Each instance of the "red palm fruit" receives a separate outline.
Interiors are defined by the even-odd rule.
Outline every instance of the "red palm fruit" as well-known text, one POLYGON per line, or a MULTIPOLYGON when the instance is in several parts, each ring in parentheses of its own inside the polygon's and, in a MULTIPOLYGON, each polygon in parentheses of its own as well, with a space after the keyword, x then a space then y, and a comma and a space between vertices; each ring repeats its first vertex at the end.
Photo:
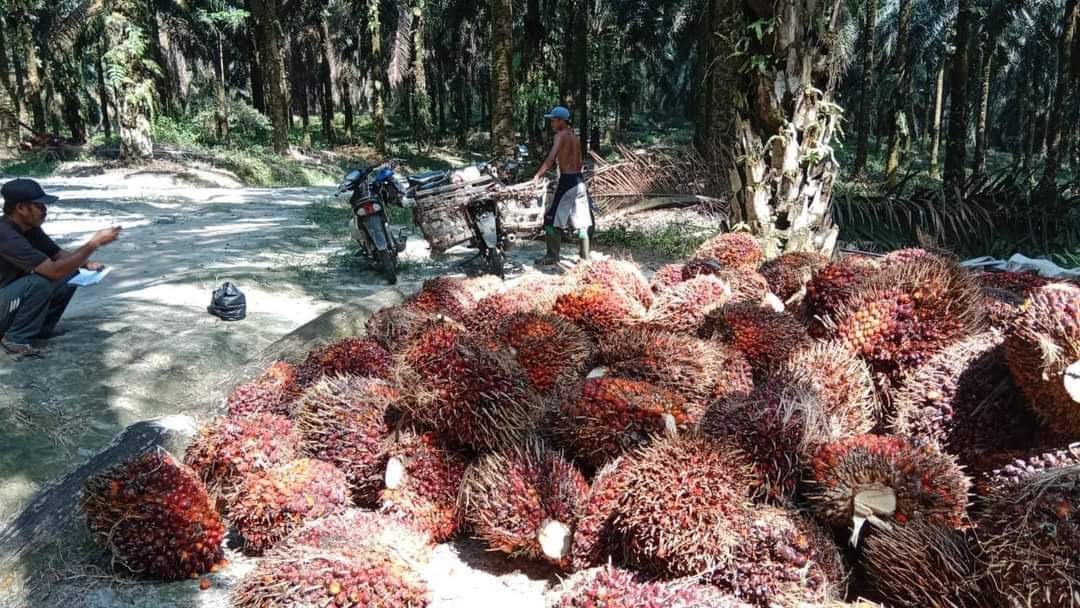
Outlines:
POLYGON ((614 558, 622 561, 620 549, 621 542, 614 529, 614 521, 618 514, 618 508, 625 494, 630 491, 627 485, 629 479, 625 474, 633 465, 633 459, 629 457, 619 457, 602 467, 593 478, 587 499, 573 528, 571 556, 573 569, 579 570, 603 564, 614 558))
POLYGON ((324 608, 372 606, 383 608, 425 608, 431 604, 431 595, 422 577, 410 563, 389 549, 376 545, 339 546, 329 550, 301 546, 284 548, 259 560, 254 570, 245 575, 233 592, 231 605, 237 608, 324 608))
POLYGON ((365 324, 366 334, 380 344, 383 348, 392 353, 399 350, 418 332, 437 319, 438 315, 410 306, 401 305, 381 309, 372 315, 365 324))
POLYGON ((365 546, 388 549, 416 563, 426 563, 431 559, 432 540, 405 523, 382 513, 354 508, 349 508, 307 522, 281 542, 275 553, 286 552, 298 547, 327 550, 331 551, 337 548, 365 546))
POLYGON ((543 395, 565 394, 579 386, 586 373, 595 348, 593 341, 581 328, 559 316, 541 313, 526 312, 515 314, 505 319, 496 332, 502 342, 511 348, 517 361, 525 371, 531 388, 543 395))
POLYGON ((729 285, 713 275, 704 275, 677 284, 658 294, 648 313, 646 324, 655 328, 677 333, 694 334, 709 313, 731 300, 731 290, 729 285))
POLYGON ((1003 330, 1009 327, 1021 311, 1025 297, 1003 289, 983 287, 982 291, 985 298, 988 318, 991 326, 1003 330))
POLYGON ((308 388, 296 405, 296 427, 301 436, 300 447, 304 454, 335 465, 347 476, 355 503, 362 505, 373 505, 382 486, 382 476, 386 458, 384 443, 391 430, 391 422, 400 398, 398 391, 384 381, 370 378, 348 377, 327 377, 308 388))
POLYGON ((288 415, 291 403, 300 393, 296 369, 288 363, 279 361, 274 363, 258 377, 234 389, 227 399, 227 410, 230 416, 239 416, 258 413, 288 415))
POLYGON ((975 464, 974 469, 976 493, 984 498, 1002 486, 1021 483, 1026 480, 1047 471, 1072 466, 1080 465, 1080 443, 1073 443, 1059 448, 1038 448, 1027 450, 1016 450, 994 454, 983 458, 975 464))
POLYGON ((647 308, 651 305, 653 296, 647 281, 637 265, 631 261, 606 258, 596 258, 577 265, 570 274, 579 286, 594 285, 611 289, 618 289, 634 297, 642 307, 647 308))
POLYGON ((658 294, 679 283, 683 282, 683 272, 685 265, 682 263, 674 263, 665 265, 656 270, 650 283, 650 289, 654 294, 658 294))
POLYGON ((1062 283, 1053 283, 1040 288, 1029 297, 1007 336, 1005 343, 1007 362, 1013 377, 1033 409, 1047 425, 1059 433, 1073 437, 1080 436, 1080 287, 1062 283))
POLYGON ((562 411, 566 428, 559 431, 559 436, 568 440, 573 453, 592 465, 599 465, 627 451, 647 444, 653 437, 680 429, 685 430, 696 425, 703 412, 702 406, 693 407, 679 394, 644 381, 610 377, 587 379, 580 396, 563 402, 562 411))
POLYGON ((816 395, 830 421, 831 428, 835 429, 837 439, 848 436, 868 433, 876 426, 881 413, 881 407, 876 395, 870 370, 866 363, 837 342, 813 342, 795 350, 784 364, 776 377, 781 385, 800 385, 816 395))
POLYGON ((751 606, 730 597, 723 596, 716 588, 691 581, 659 582, 655 581, 645 582, 632 572, 606 565, 577 573, 565 580, 547 604, 548 608, 748 608, 751 606))
POLYGON ((202 483, 190 469, 163 450, 159 449, 134 458, 88 478, 85 483, 79 506, 90 530, 98 541, 109 549, 115 560, 133 572, 164 579, 185 579, 208 572, 223 559, 224 527, 202 483))
POLYGON ((219 506, 223 509, 246 475, 293 460, 299 456, 299 437, 289 419, 271 414, 255 414, 248 416, 218 418, 203 427, 185 450, 184 463, 192 468, 209 489, 211 495, 220 500, 219 506))
POLYGON ((453 319, 460 321, 465 317, 468 311, 476 303, 476 299, 470 291, 464 279, 455 277, 439 276, 426 280, 418 292, 406 300, 406 305, 428 312, 447 316, 453 319))
POLYGON ((390 375, 391 357, 388 351, 372 338, 358 338, 354 337, 341 340, 312 350, 299 368, 300 385, 304 387, 309 386, 324 376, 343 375, 351 375, 386 379, 390 375))
POLYGON ((753 370, 756 378, 760 378, 784 364, 794 351, 807 341, 806 327, 790 313, 779 312, 750 303, 744 302, 724 306, 711 312, 700 327, 702 336, 733 347, 743 353, 753 370))
POLYGON ((329 463, 307 458, 301 458, 260 472, 249 474, 241 485, 229 508, 230 517, 238 532, 243 536, 245 554, 260 555, 308 521, 330 514, 345 507, 349 501, 348 483, 344 473, 329 463))
POLYGON ((478 537, 492 550, 527 559, 545 559, 565 569, 570 567, 570 532, 585 503, 589 489, 588 483, 580 472, 559 453, 545 448, 537 442, 529 441, 525 446, 506 451, 486 455, 467 469, 461 488, 461 502, 467 519, 478 537))
POLYGON ((386 440, 385 450, 388 457, 383 473, 385 487, 379 494, 380 510, 395 519, 403 522, 435 542, 442 542, 450 538, 457 532, 461 519, 457 501, 458 492, 467 464, 464 456, 445 447, 435 435, 403 431, 386 440))
POLYGON ((1001 486, 988 497, 984 515, 978 522, 984 554, 993 580, 1008 605, 1036 608, 1074 608, 1079 605, 1075 581, 1080 580, 1080 531, 1080 466, 1073 465, 1047 471, 1017 483, 1001 486))
POLYGON ((997 605, 985 567, 980 560, 978 546, 959 531, 923 522, 913 522, 907 525, 875 530, 868 534, 862 548, 860 559, 869 587, 881 598, 898 608, 981 608, 997 605))
POLYGON ((962 462, 970 462, 979 455, 1023 448, 1038 429, 1038 424, 1028 412, 1019 392, 1008 373, 1002 335, 994 330, 973 335, 941 351, 909 373, 889 395, 893 411, 888 427, 892 433, 932 440, 949 452, 958 455, 962 462))
POLYGON ((806 294, 803 300, 804 313, 813 335, 817 337, 824 335, 827 329, 825 322, 834 316, 841 306, 855 294, 859 285, 868 280, 876 274, 876 269, 866 267, 854 257, 845 257, 839 261, 830 263, 815 273, 806 285, 806 294))
POLYGON ((759 608, 770 608, 774 606, 800 606, 840 599, 840 587, 844 577, 843 567, 836 544, 827 532, 811 520, 793 511, 774 507, 765 507, 746 511, 744 521, 733 529, 739 533, 739 540, 730 559, 712 573, 711 582, 726 592, 759 608))
POLYGON ((855 522, 852 540, 857 541, 861 526, 860 513, 869 523, 903 524, 916 519, 947 527, 962 528, 967 525, 966 508, 971 483, 953 457, 943 452, 933 443, 916 443, 906 438, 891 436, 861 435, 840 440, 819 449, 810 464, 806 498, 812 510, 822 522, 837 529, 847 529, 855 522))
POLYGON ((813 275, 824 268, 829 264, 829 259, 819 253, 805 252, 787 252, 767 262, 762 266, 760 271, 767 281, 770 290, 783 301, 787 302, 794 296, 802 291, 813 275))
POLYGON ((920 260, 931 255, 927 250, 920 248, 903 248, 889 252, 883 257, 880 262, 881 267, 898 266, 914 261, 920 260))
POLYGON ((704 242, 692 255, 693 260, 714 260, 727 268, 755 270, 764 262, 764 252, 760 244, 755 237, 746 233, 724 233, 711 238, 704 242))
POLYGON ((557 297, 554 305, 553 312, 594 335, 612 331, 640 323, 645 318, 645 310, 637 300, 621 290, 607 288, 596 285, 586 285, 557 297))
POLYGON ((397 383, 404 396, 402 408, 414 421, 459 443, 480 450, 490 450, 517 444, 534 429, 543 412, 544 402, 529 388, 525 372, 508 351, 491 351, 454 324, 442 322, 432 325, 417 335, 397 356, 397 383))
POLYGON ((752 466, 747 456, 729 442, 713 440, 693 433, 676 437, 664 437, 625 457, 628 461, 623 474, 628 491, 622 497, 613 524, 629 565, 650 575, 677 577, 696 575, 728 561, 741 541, 740 526, 745 523, 750 489, 752 466))
POLYGON ((602 336, 598 343, 598 362, 604 369, 606 375, 647 381, 657 386, 679 393, 691 403, 702 406, 714 399, 734 394, 749 392, 752 388, 751 369, 742 354, 731 348, 690 336, 645 327, 627 329, 602 336))
POLYGON ((1002 289, 1010 292, 1022 298, 1026 298, 1035 291, 1051 281, 1035 273, 1018 271, 1003 271, 1001 272, 984 272, 976 275, 979 284, 985 288, 1002 289))
POLYGON ((529 301, 509 292, 500 292, 489 295, 478 301, 465 317, 462 322, 469 331, 484 335, 496 335, 501 324, 512 315, 530 311, 532 307, 529 301))
POLYGON ((733 269, 725 267, 712 260, 698 260, 687 262, 684 268, 683 275, 684 281, 703 275, 714 275, 728 285, 732 294, 729 303, 747 301, 755 303, 760 303, 764 302, 769 292, 769 286, 766 278, 754 270, 743 268, 737 268, 733 269))

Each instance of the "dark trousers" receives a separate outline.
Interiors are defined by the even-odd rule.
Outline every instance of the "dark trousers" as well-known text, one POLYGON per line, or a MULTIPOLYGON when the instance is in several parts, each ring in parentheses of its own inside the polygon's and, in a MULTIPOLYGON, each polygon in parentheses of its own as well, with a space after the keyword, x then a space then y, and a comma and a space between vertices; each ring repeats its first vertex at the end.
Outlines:
POLYGON ((76 290, 74 286, 68 285, 68 277, 54 282, 35 273, 20 278, 5 286, 0 288, 0 333, 12 342, 25 344, 34 339, 47 338, 54 330, 76 290))

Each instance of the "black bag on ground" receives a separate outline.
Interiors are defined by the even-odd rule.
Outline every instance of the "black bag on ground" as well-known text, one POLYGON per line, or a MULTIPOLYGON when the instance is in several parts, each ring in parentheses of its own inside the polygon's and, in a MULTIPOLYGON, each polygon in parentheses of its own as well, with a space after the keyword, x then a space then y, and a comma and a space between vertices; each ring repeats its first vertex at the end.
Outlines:
POLYGON ((246 315, 246 297, 232 282, 226 282, 221 286, 213 291, 211 306, 207 309, 209 313, 226 321, 238 321, 244 319, 246 315))

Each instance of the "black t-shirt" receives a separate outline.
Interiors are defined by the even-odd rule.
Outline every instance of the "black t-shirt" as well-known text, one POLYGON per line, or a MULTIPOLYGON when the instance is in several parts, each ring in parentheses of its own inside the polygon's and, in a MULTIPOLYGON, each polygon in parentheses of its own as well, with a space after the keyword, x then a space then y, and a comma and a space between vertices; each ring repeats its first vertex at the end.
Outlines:
POLYGON ((6 218, 0 217, 0 287, 5 286, 29 273, 39 265, 60 251, 60 247, 48 237, 40 227, 23 233, 6 218))

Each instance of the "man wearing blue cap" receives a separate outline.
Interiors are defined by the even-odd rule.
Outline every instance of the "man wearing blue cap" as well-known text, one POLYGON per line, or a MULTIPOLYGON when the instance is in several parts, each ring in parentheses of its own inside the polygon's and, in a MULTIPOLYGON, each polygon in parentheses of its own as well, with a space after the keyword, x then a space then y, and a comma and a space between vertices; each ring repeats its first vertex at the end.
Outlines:
POLYGON ((32 346, 31 340, 46 339, 56 334, 55 328, 75 291, 66 281, 82 266, 90 270, 100 269, 101 265, 87 260, 98 247, 109 244, 117 238, 120 228, 116 227, 97 231, 86 244, 72 252, 64 251, 40 229, 47 215, 47 206, 57 201, 57 197, 45 193, 37 182, 27 179, 14 179, 4 184, 0 190, 3 200, 3 214, 0 218, 0 346, 9 353, 21 357, 42 356, 42 351, 32 346))
POLYGON ((590 251, 589 235, 592 219, 589 197, 582 175, 582 161, 580 145, 568 123, 570 116, 569 110, 562 106, 557 106, 544 117, 549 120, 555 135, 551 151, 533 178, 534 183, 557 164, 559 171, 559 179, 556 191, 545 213, 544 226, 547 248, 546 255, 536 261, 538 265, 558 264, 561 245, 561 230, 575 231, 580 241, 580 260, 588 260, 590 251))

